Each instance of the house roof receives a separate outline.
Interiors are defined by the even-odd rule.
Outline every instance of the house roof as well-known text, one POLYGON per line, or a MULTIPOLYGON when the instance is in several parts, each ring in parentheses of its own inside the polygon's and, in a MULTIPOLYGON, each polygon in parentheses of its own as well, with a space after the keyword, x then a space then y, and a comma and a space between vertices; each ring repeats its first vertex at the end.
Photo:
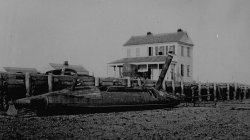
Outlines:
MULTIPOLYGON (((83 67, 84 66, 78 65, 68 65, 67 69, 68 68, 69 68, 81 73, 88 73, 90 72, 83 67)), ((63 69, 64 67, 64 65, 62 64, 53 63, 49 63, 50 66, 54 69, 63 69)))
POLYGON ((13 67, 4 67, 4 69, 6 72, 17 73, 38 73, 37 69, 33 68, 27 68, 13 67))
POLYGON ((141 57, 125 58, 113 61, 107 64, 113 64, 128 63, 134 63, 149 62, 165 62, 167 57, 168 56, 151 56, 147 57, 141 57))
POLYGON ((188 44, 192 46, 193 46, 193 42, 192 41, 189 37, 187 33, 188 32, 181 31, 179 32, 170 33, 158 34, 153 34, 137 36, 133 36, 123 45, 126 46, 134 45, 149 44, 159 43, 176 42, 188 44))

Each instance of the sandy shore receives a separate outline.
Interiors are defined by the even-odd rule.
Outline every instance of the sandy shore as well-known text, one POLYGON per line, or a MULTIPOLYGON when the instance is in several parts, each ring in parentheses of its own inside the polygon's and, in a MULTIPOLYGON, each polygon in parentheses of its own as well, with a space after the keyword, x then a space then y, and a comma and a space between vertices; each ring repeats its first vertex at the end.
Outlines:
POLYGON ((33 112, 20 112, 19 117, 13 117, 7 116, 2 112, 0 116, 0 139, 250 139, 250 99, 242 102, 228 102, 218 103, 216 108, 211 104, 201 105, 201 107, 186 107, 182 106, 172 109, 159 109, 153 110, 133 111, 110 113, 82 114, 76 115, 59 115, 55 116, 37 117, 33 112))

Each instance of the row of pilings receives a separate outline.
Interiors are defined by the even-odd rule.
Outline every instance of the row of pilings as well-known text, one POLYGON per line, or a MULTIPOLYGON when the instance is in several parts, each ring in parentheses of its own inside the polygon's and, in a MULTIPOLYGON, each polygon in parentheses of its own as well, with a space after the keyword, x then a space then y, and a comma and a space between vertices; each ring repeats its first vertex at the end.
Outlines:
MULTIPOLYGON (((32 74, 28 73, 24 74, 8 73, 0 73, 0 108, 3 108, 4 104, 7 104, 9 100, 13 100, 26 97, 37 95, 66 88, 71 88, 77 77, 77 82, 84 86, 96 86, 103 90, 110 86, 124 86, 133 87, 140 86, 151 87, 155 86, 156 81, 150 80, 145 80, 126 78, 102 78, 90 76, 78 76, 78 77, 62 75, 58 75, 32 74)), ((223 100, 221 101, 230 100, 238 100, 249 99, 250 93, 250 85, 239 83, 212 83, 190 82, 181 82, 167 81, 163 81, 162 86, 163 90, 167 91, 168 93, 185 95, 185 100, 189 102, 198 101, 216 101, 223 100)))

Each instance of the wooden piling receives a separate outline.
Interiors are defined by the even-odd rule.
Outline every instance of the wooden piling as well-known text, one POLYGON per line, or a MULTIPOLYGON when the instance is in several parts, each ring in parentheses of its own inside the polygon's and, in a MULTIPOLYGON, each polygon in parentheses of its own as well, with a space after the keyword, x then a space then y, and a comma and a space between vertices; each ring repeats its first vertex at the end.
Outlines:
POLYGON ((131 87, 131 78, 129 77, 127 77, 127 87, 131 87))
POLYGON ((141 87, 142 85, 141 79, 139 77, 138 79, 138 86, 141 87))
POLYGON ((26 93, 26 97, 29 97, 30 96, 31 88, 31 78, 30 73, 25 73, 25 81, 26 93))
POLYGON ((246 99, 247 90, 247 86, 245 84, 244 87, 244 94, 243 99, 246 99))
POLYGON ((100 83, 100 78, 99 77, 95 77, 95 86, 98 87, 100 83))
POLYGON ((227 100, 230 100, 230 86, 228 82, 227 85, 227 100))
POLYGON ((232 99, 236 100, 237 90, 237 83, 234 83, 234 98, 232 99))
POLYGON ((162 88, 165 92, 166 90, 166 82, 167 81, 163 80, 162 84, 162 88))
POLYGON ((207 101, 210 101, 210 89, 208 84, 207 89, 207 101))
POLYGON ((184 85, 182 80, 181 83, 181 95, 184 95, 184 85))
POLYGON ((201 83, 199 81, 198 86, 198 95, 199 97, 198 98, 200 103, 202 101, 201 90, 201 83))
POLYGON ((213 84, 214 88, 213 94, 214 96, 214 101, 216 102, 217 101, 216 90, 216 83, 213 84))
POLYGON ((53 91, 53 74, 50 73, 48 76, 48 91, 51 92, 53 91))
POLYGON ((172 82, 172 93, 175 94, 175 84, 173 79, 172 82))

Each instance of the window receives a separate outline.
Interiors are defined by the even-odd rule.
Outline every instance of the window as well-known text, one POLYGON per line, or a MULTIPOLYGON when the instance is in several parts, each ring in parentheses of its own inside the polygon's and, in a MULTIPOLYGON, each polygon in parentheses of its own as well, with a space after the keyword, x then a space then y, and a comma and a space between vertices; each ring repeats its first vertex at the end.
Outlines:
POLYGON ((175 45, 173 45, 169 47, 169 53, 174 54, 175 54, 175 45))
POLYGON ((131 49, 129 47, 127 50, 127 57, 131 57, 131 49))
POLYGON ((159 55, 163 55, 164 51, 164 46, 160 46, 159 49, 159 55))
POLYGON ((166 55, 168 55, 168 46, 166 46, 166 55))
POLYGON ((153 47, 149 47, 148 50, 148 51, 149 54, 147 55, 152 56, 153 56, 153 47))
POLYGON ((190 77, 190 65, 187 65, 187 77, 190 77))
POLYGON ((181 56, 184 56, 184 46, 181 46, 181 56))
POLYGON ((140 55, 140 48, 136 48, 136 57, 139 57, 140 55))
POLYGON ((155 54, 157 57, 158 53, 158 46, 156 46, 155 49, 155 54))
POLYGON ((187 47, 187 56, 190 57, 190 49, 191 48, 187 47))
POLYGON ((181 64, 181 76, 184 76, 184 66, 185 65, 181 64))
POLYGON ((159 69, 163 69, 164 64, 159 64, 159 69))

